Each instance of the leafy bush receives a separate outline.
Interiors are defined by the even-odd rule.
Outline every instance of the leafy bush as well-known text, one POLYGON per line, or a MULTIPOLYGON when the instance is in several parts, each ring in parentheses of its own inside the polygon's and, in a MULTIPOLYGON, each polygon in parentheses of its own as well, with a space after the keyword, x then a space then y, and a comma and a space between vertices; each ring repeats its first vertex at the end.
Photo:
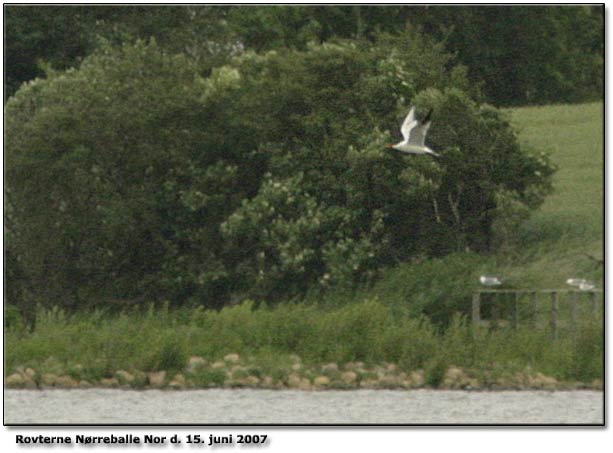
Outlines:
POLYGON ((554 170, 545 154, 522 149, 506 118, 494 108, 477 104, 462 89, 468 85, 459 68, 446 72, 439 67, 448 62, 442 50, 410 31, 403 39, 385 36, 365 51, 354 43, 317 46, 304 53, 272 53, 260 58, 244 58, 242 72, 267 71, 265 78, 256 77, 253 105, 267 105, 268 116, 259 125, 268 132, 268 142, 259 149, 268 156, 268 168, 257 196, 243 202, 220 228, 232 252, 236 280, 251 298, 270 299, 300 294, 316 285, 326 289, 370 280, 378 268, 419 255, 442 255, 466 249, 482 251, 492 248, 494 221, 506 226, 509 207, 536 208, 551 189, 550 178, 554 170), (381 130, 397 130, 411 98, 422 113, 433 107, 436 119, 430 137, 430 144, 443 155, 439 160, 416 158, 403 160, 382 150, 390 134, 381 130), (363 132, 366 122, 374 126, 370 132, 363 132), (423 63, 423 73, 415 71, 414 66, 423 63), (396 118, 389 113, 400 112, 396 118))
MULTIPOLYGON (((206 79, 199 77, 195 67, 186 57, 165 55, 155 44, 140 44, 114 49, 108 48, 85 61, 80 69, 51 75, 47 80, 37 80, 24 87, 7 105, 7 188, 12 208, 10 216, 14 225, 11 246, 32 289, 30 297, 43 304, 62 302, 67 308, 95 303, 124 305, 150 298, 157 301, 167 297, 176 302, 195 296, 213 306, 220 303, 217 297, 226 282, 224 267, 218 255, 220 243, 217 226, 250 189, 232 161, 232 140, 222 134, 220 122, 202 132, 202 126, 215 116, 217 98, 233 87, 235 72, 219 70, 206 79)), ((250 159, 244 155, 241 159, 248 168, 250 159)))
POLYGON ((371 279, 381 266, 423 255, 442 255, 463 249, 487 250, 493 223, 505 205, 499 205, 500 193, 529 209, 539 205, 548 191, 552 169, 544 155, 536 156, 522 149, 504 117, 494 108, 477 104, 462 90, 469 85, 461 68, 446 69, 451 62, 440 46, 409 30, 400 37, 381 36, 376 42, 312 45, 305 50, 242 54, 229 65, 213 69, 183 55, 166 54, 154 42, 103 48, 75 70, 49 74, 49 78, 28 83, 6 104, 7 196, 9 200, 10 250, 28 291, 13 291, 23 306, 61 304, 69 308, 97 305, 124 308, 149 300, 221 308, 231 296, 273 300, 302 295, 312 287, 352 286, 371 279), (419 116, 432 107, 435 113, 429 143, 443 156, 437 161, 421 156, 405 159, 383 151, 391 129, 395 132, 411 104, 417 104, 419 116))

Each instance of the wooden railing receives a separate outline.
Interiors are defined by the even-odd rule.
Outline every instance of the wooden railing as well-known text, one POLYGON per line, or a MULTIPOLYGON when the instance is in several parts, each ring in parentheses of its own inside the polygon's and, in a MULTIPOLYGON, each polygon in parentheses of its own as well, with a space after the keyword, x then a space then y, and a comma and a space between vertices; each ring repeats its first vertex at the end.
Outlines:
POLYGON ((567 324, 570 330, 574 330, 577 323, 578 312, 581 304, 584 312, 586 307, 582 300, 588 299, 588 308, 592 315, 598 314, 598 294, 602 293, 602 289, 583 290, 561 289, 529 290, 525 289, 485 289, 473 291, 472 306, 472 321, 474 326, 491 326, 493 321, 498 324, 501 320, 500 315, 503 308, 507 308, 507 313, 510 313, 510 320, 506 319, 502 322, 508 323, 515 328, 520 324, 520 298, 529 296, 530 302, 528 306, 533 325, 537 325, 539 318, 538 294, 549 295, 550 301, 549 324, 551 328, 553 339, 557 338, 560 322, 560 296, 564 294, 569 305, 569 318, 567 324), (489 320, 482 318, 483 295, 494 295, 489 302, 492 314, 489 320), (500 303, 501 296, 507 296, 507 300, 500 303))

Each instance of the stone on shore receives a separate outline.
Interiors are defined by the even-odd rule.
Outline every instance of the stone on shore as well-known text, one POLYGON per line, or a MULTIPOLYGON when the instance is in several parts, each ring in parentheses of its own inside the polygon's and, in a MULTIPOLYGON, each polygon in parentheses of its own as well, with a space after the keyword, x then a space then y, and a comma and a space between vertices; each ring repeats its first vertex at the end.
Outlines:
POLYGON ((185 377, 181 374, 180 373, 175 375, 173 379, 168 383, 169 387, 176 389, 180 389, 185 387, 186 383, 185 377))
POLYGON ((41 384, 44 386, 49 387, 54 386, 56 381, 58 377, 56 374, 52 373, 44 373, 41 377, 41 384))
POLYGON ((248 369, 246 367, 239 365, 234 365, 229 371, 231 377, 235 379, 240 379, 245 377, 249 375, 248 369))
POLYGON ((322 366, 322 372, 325 373, 331 373, 338 372, 339 368, 337 364, 333 362, 331 363, 329 363, 322 366))
POLYGON ((26 381, 23 375, 19 373, 14 373, 5 378, 5 383, 8 387, 15 388, 20 388, 24 386, 26 381))
POLYGON ((309 379, 305 377, 301 379, 299 384, 298 389, 301 390, 307 391, 312 390, 313 387, 309 379))
POLYGON ((397 376, 391 375, 385 375, 379 379, 377 386, 378 388, 393 389, 405 386, 402 378, 397 376))
POLYGON ((189 373, 194 373, 202 369, 206 366, 206 362, 207 363, 205 359, 199 356, 191 356, 188 360, 187 366, 186 367, 186 371, 189 373))
POLYGON ((341 374, 341 378, 344 383, 349 384, 353 384, 356 382, 357 378, 357 373, 353 371, 346 371, 341 374))
POLYGON ((27 389, 36 389, 39 387, 34 379, 27 378, 25 381, 25 383, 24 387, 27 389))
POLYGON ((115 376, 121 384, 131 384, 134 382, 135 378, 132 374, 124 370, 120 370, 115 373, 115 376))
POLYGON ((330 379, 326 376, 318 376, 314 379, 313 383, 314 387, 319 389, 320 388, 325 388, 329 386, 330 384, 330 379))
POLYGON ((147 374, 148 380, 150 386, 156 388, 163 387, 166 377, 166 371, 159 371, 157 372, 151 372, 147 374))
POLYGON ((227 354, 224 358, 224 361, 232 363, 236 363, 240 360, 240 356, 236 353, 229 353, 231 354, 227 354))
POLYGON ((300 385, 301 381, 301 376, 295 373, 292 373, 288 378, 288 387, 291 389, 298 389, 300 385))
POLYGON ((345 367, 346 370, 352 370, 356 371, 363 370, 364 368, 364 363, 360 361, 355 361, 357 362, 347 362, 344 367, 345 367))
POLYGON ((249 375, 243 379, 243 384, 248 387, 256 387, 260 384, 260 380, 257 376, 249 375))
POLYGON ((226 365, 225 362, 221 361, 215 361, 211 366, 212 369, 220 369, 225 368, 226 365))
POLYGON ((476 384, 476 380, 472 379, 460 368, 452 366, 447 369, 444 376, 442 386, 449 389, 461 389, 469 387, 473 389, 476 384))
POLYGON ((545 375, 537 371, 536 375, 530 377, 528 381, 530 386, 536 388, 551 389, 555 388, 558 383, 558 381, 553 377, 545 375))
POLYGON ((425 384, 425 374, 423 370, 416 370, 418 371, 413 371, 409 374, 408 379, 410 382, 412 387, 414 388, 421 387, 425 384))
POLYGON ((372 379, 368 378, 360 381, 360 387, 366 389, 375 389, 379 387, 379 383, 378 379, 372 379))
POLYGON ((71 377, 66 375, 63 375, 56 378, 55 385, 57 387, 67 389, 75 388, 78 386, 78 382, 76 381, 71 377))
POLYGON ((101 386, 104 387, 110 388, 114 388, 119 386, 119 382, 118 379, 113 377, 114 378, 103 378, 99 381, 101 386))

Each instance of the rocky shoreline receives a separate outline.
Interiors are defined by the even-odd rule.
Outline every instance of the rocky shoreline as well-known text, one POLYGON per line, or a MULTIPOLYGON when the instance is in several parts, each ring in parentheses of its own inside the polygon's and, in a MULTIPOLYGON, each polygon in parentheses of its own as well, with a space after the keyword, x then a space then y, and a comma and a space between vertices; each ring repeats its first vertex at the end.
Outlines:
POLYGON ((199 356, 191 356, 182 372, 126 370, 117 370, 113 375, 97 379, 85 379, 82 366, 77 365, 68 373, 39 372, 32 368, 20 366, 12 373, 5 377, 5 387, 15 389, 77 389, 100 388, 135 389, 170 389, 179 390, 213 388, 241 388, 315 391, 330 389, 406 389, 432 388, 450 390, 603 390, 602 380, 588 382, 565 382, 532 370, 528 367, 519 372, 499 373, 495 376, 487 372, 476 372, 453 366, 441 371, 436 379, 429 378, 423 369, 406 372, 390 362, 367 367, 363 362, 350 362, 340 365, 334 362, 321 365, 305 365, 297 355, 290 356, 290 364, 286 367, 264 371, 252 357, 243 361, 238 354, 227 354, 222 360, 209 361, 199 356))

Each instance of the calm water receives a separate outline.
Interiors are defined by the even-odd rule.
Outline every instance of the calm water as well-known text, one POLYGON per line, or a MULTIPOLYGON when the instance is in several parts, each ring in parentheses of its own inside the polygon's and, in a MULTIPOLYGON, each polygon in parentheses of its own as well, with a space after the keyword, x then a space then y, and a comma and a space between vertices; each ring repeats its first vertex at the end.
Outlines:
POLYGON ((377 424, 444 423, 461 424, 484 423, 508 423, 597 424, 603 422, 603 393, 595 391, 520 391, 486 392, 417 390, 411 391, 362 390, 354 391, 328 391, 316 392, 265 390, 207 390, 173 391, 149 390, 144 391, 90 389, 86 390, 5 390, 4 423, 59 423, 74 424, 81 423, 104 424, 122 423, 145 424, 168 424, 177 423, 200 424, 283 424, 292 423, 313 424, 370 423, 377 424))

